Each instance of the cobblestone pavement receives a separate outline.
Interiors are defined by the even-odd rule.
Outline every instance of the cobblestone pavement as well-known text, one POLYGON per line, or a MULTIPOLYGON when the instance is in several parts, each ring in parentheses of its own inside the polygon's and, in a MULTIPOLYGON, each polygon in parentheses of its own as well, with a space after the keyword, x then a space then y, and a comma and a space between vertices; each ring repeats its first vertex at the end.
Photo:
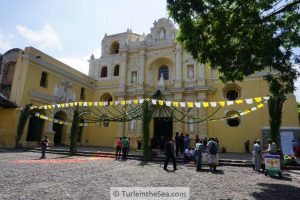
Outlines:
POLYGON ((296 199, 300 199, 300 181, 299 177, 292 175, 288 172, 284 172, 284 179, 266 177, 260 173, 256 173, 250 168, 223 166, 218 168, 218 172, 213 174, 204 169, 202 172, 196 172, 194 167, 179 165, 177 171, 173 172, 170 165, 170 172, 164 171, 161 163, 143 163, 135 160, 119 161, 105 158, 69 157, 52 154, 47 154, 47 160, 38 160, 40 154, 31 152, 20 152, 16 153, 8 152, 1 152, 0 157, 0 199, 99 199, 101 200, 110 199, 110 187, 155 187, 190 187, 191 199, 296 199))

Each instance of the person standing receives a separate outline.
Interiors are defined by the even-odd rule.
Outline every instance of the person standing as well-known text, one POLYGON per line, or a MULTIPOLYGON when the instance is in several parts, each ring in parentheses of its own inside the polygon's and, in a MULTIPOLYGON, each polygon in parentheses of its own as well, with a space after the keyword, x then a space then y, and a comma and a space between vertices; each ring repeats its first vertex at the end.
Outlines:
POLYGON ((122 139, 122 159, 125 160, 127 156, 128 147, 129 143, 128 145, 128 141, 125 135, 122 139))
POLYGON ((254 170, 258 171, 259 172, 260 172, 261 164, 262 154, 261 156, 262 150, 262 149, 260 145, 260 141, 257 139, 255 142, 254 146, 253 144, 253 156, 254 166, 254 170))
POLYGON ((46 159, 46 155, 45 157, 47 147, 49 142, 48 137, 46 136, 43 137, 45 138, 41 141, 41 145, 42 155, 40 159, 46 159))
POLYGON ((190 144, 191 138, 190 140, 189 134, 186 134, 185 138, 184 139, 184 150, 185 150, 190 148, 190 144))
POLYGON ((142 138, 139 136, 137 140, 138 148, 138 150, 141 150, 142 142, 142 138))
POLYGON ((182 132, 179 137, 180 141, 179 139, 180 142, 179 143, 180 152, 182 156, 184 153, 184 136, 182 132))
POLYGON ((168 163, 171 157, 171 159, 173 164, 173 168, 175 172, 177 170, 176 165, 176 161, 174 153, 175 153, 174 150, 174 142, 176 141, 173 141, 168 138, 166 143, 165 153, 166 157, 164 164, 164 170, 168 171, 167 170, 168 163))
POLYGON ((119 138, 116 142, 116 159, 115 157, 116 161, 118 158, 119 160, 121 156, 122 144, 122 138, 119 138))
POLYGON ((208 154, 208 158, 207 160, 210 167, 210 170, 211 172, 216 171, 217 159, 217 155, 219 147, 218 146, 217 142, 215 142, 213 138, 210 138, 210 139, 207 144, 208 154))
POLYGON ((270 139, 268 139, 268 146, 266 152, 270 154, 276 154, 277 150, 276 144, 270 139))
POLYGON ((195 142, 195 144, 200 143, 200 140, 198 135, 196 135, 195 142))
POLYGON ((179 131, 178 133, 177 131, 175 137, 176 151, 176 157, 180 156, 179 155, 180 141, 179 131))
POLYGON ((195 150, 196 164, 196 171, 200 171, 201 169, 202 155, 203 149, 204 151, 204 146, 201 140, 197 143, 196 144, 195 150))

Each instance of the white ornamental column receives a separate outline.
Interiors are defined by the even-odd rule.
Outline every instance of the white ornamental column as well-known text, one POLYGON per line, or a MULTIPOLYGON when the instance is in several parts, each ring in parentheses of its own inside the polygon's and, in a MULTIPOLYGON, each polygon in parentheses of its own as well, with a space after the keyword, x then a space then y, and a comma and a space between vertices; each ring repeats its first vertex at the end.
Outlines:
POLYGON ((140 85, 144 85, 144 76, 145 70, 144 72, 145 66, 144 67, 145 63, 145 51, 143 48, 140 52, 139 65, 140 69, 138 70, 140 71, 139 74, 139 79, 138 84, 140 85))
POLYGON ((182 48, 178 43, 176 46, 176 56, 175 54, 176 59, 175 76, 175 88, 181 88, 182 86, 182 51, 183 53, 182 48))
POLYGON ((127 69, 128 55, 127 51, 125 51, 121 53, 121 70, 120 85, 120 89, 123 89, 124 90, 126 86, 127 73, 127 69))

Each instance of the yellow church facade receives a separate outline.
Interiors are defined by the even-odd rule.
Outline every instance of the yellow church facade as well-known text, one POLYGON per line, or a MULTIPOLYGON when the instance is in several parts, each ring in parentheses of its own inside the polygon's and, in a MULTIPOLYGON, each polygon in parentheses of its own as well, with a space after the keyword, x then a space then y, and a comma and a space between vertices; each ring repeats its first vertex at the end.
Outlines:
MULTIPOLYGON (((110 35, 105 35, 101 44, 102 51, 100 58, 96 58, 92 55, 89 61, 89 74, 85 75, 50 56, 32 47, 28 47, 23 50, 19 49, 12 49, 1 56, 0 80, 1 86, 0 92, 8 102, 12 102, 19 107, 9 108, 0 105, 0 146, 9 147, 14 146, 17 125, 20 111, 18 108, 30 104, 38 106, 43 105, 52 105, 71 102, 106 102, 139 99, 149 99, 158 89, 168 101, 185 102, 226 102, 226 106, 222 107, 216 112, 216 108, 212 106, 202 106, 194 110, 189 114, 203 119, 211 116, 216 119, 240 113, 256 104, 236 104, 228 106, 228 102, 239 100, 251 99, 255 97, 266 97, 268 93, 268 85, 262 78, 269 71, 258 72, 241 82, 223 84, 218 79, 217 71, 212 69, 207 65, 197 63, 180 45, 175 42, 177 31, 173 23, 169 19, 162 18, 154 22, 149 34, 144 35, 134 34, 129 28, 126 32, 110 35)), ((154 141, 163 136, 174 137, 176 132, 187 134, 194 140, 197 134, 200 138, 211 137, 218 138, 221 147, 225 147, 228 152, 243 152, 246 139, 252 142, 257 138, 263 140, 267 137, 269 130, 269 120, 267 104, 265 106, 239 118, 222 120, 204 121, 200 123, 193 123, 192 118, 189 123, 175 122, 175 120, 161 121, 158 115, 152 117, 150 124, 150 138, 154 141)), ((142 120, 137 119, 126 122, 110 122, 108 126, 88 126, 82 128, 78 142, 80 146, 92 146, 113 147, 117 137, 124 136, 130 137, 133 149, 137 146, 136 141, 138 137, 142 135, 142 120)), ((41 119, 33 116, 28 120, 20 142, 23 146, 36 146, 42 135, 47 135, 52 145, 68 145, 70 136, 70 125, 64 125, 41 119)), ((299 137, 299 125, 295 97, 292 93, 284 105, 282 125, 280 130, 293 132, 295 137, 299 137)), ((65 121, 72 121, 73 109, 56 108, 39 111, 48 117, 65 121)), ((163 116, 167 118, 171 116, 163 116)))

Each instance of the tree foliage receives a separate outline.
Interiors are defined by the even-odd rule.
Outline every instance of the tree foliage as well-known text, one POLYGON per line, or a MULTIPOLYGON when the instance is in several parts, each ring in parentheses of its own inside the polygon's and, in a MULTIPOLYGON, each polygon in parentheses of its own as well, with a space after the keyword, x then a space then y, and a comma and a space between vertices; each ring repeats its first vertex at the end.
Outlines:
POLYGON ((270 113, 270 125, 271 129, 278 129, 274 132, 279 132, 281 120, 275 119, 275 117, 281 116, 282 106, 287 94, 292 93, 295 89, 294 82, 298 76, 298 71, 292 67, 293 62, 297 55, 293 55, 293 49, 300 46, 300 37, 299 33, 300 27, 299 0, 258 0, 254 1, 236 0, 167 0, 167 6, 170 15, 179 26, 180 28, 177 40, 200 63, 208 63, 212 67, 218 69, 220 76, 219 78, 224 82, 231 81, 242 81, 244 77, 269 68, 273 72, 265 77, 269 85, 269 90, 273 97, 269 103, 270 108, 276 108, 275 113, 270 113), (276 125, 271 123, 280 123, 276 125))
POLYGON ((34 111, 30 110, 30 106, 33 104, 27 104, 20 112, 19 121, 18 123, 16 136, 15 141, 15 147, 17 148, 19 146, 19 142, 23 133, 26 123, 28 119, 33 112, 34 111))
POLYGON ((71 129, 70 146, 70 155, 72 156, 76 154, 77 150, 77 142, 80 130, 80 125, 79 127, 80 119, 78 108, 78 105, 74 111, 72 124, 71 129))

